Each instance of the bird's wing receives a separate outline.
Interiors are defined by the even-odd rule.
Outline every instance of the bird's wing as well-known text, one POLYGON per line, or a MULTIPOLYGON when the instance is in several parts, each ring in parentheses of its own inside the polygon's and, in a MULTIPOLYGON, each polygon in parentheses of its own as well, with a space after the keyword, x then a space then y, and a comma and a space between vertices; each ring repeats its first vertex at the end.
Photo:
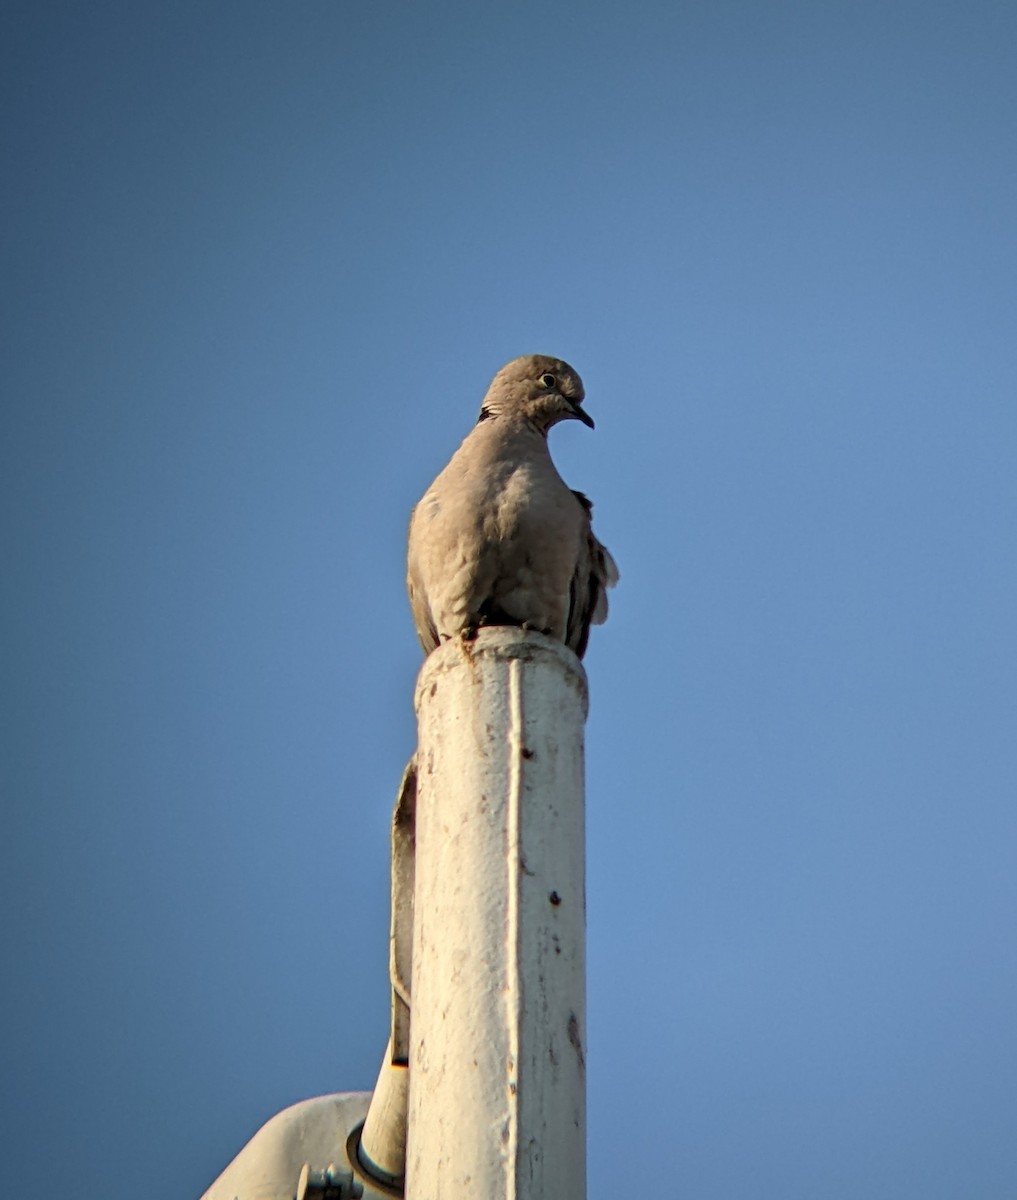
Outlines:
POLYGON ((411 611, 417 635, 425 654, 428 654, 438 646, 439 640, 438 634, 427 598, 426 592, 418 560, 420 550, 418 525, 416 519, 417 513, 415 509, 410 522, 408 541, 407 572, 407 588, 411 611))
POLYGON ((570 604, 565 643, 581 658, 587 647, 590 625, 604 623, 608 614, 607 588, 614 586, 619 578, 619 571, 610 553, 593 533, 591 520, 593 504, 581 491, 572 492, 584 511, 585 527, 570 590, 570 604))

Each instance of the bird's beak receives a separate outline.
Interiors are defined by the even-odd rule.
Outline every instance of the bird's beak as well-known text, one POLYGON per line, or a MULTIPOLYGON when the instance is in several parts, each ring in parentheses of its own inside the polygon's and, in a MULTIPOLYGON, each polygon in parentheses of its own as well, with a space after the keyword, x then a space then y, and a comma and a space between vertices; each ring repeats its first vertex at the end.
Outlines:
POLYGON ((570 401, 573 416, 591 429, 595 429, 595 424, 593 418, 583 409, 578 401, 570 401))

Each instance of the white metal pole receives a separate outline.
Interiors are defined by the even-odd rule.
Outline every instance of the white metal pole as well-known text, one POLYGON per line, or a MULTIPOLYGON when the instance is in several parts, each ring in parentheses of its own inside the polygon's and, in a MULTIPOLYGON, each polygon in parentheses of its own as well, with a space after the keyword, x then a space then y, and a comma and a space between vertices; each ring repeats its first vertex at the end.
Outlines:
POLYGON ((473 642, 451 641, 429 655, 415 691, 418 720, 416 843, 406 1200, 585 1200, 585 881, 583 730, 587 705, 585 672, 573 653, 548 637, 515 629, 483 629, 473 642))

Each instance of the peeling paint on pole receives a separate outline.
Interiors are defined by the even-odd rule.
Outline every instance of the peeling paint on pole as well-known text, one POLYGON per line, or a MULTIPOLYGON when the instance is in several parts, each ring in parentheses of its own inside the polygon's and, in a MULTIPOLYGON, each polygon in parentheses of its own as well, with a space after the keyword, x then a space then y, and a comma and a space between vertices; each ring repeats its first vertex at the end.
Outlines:
POLYGON ((415 907, 413 941, 409 1124, 406 1190, 407 1200, 585 1200, 585 950, 583 729, 587 708, 586 676, 577 658, 562 645, 539 634, 501 628, 482 630, 473 643, 450 642, 431 654, 420 673, 416 695, 418 722, 415 907))

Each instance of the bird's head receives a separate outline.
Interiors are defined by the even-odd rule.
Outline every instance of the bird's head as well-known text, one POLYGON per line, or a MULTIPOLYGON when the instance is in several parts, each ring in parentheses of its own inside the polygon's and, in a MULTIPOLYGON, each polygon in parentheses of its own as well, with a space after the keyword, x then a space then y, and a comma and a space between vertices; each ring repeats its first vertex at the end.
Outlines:
POLYGON ((585 394, 582 382, 577 372, 561 359, 541 355, 530 355, 517 358, 505 365, 495 376, 482 404, 480 420, 495 417, 522 417, 544 434, 555 424, 563 420, 578 419, 592 429, 595 423, 582 407, 585 394))

